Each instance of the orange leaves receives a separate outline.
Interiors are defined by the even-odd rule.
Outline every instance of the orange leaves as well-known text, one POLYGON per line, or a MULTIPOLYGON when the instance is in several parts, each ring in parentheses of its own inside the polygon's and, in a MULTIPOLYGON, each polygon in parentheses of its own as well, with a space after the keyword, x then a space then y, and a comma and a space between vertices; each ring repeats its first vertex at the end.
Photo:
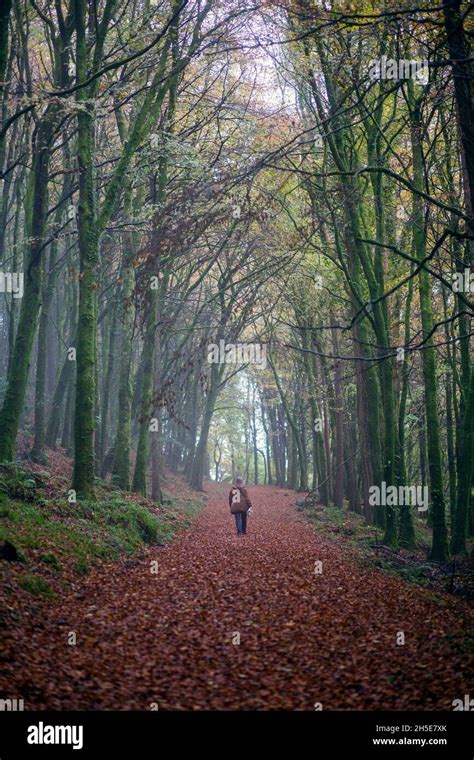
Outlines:
POLYGON ((161 710, 312 709, 321 702, 323 709, 451 709, 451 699, 468 692, 465 656, 459 643, 469 625, 467 609, 454 599, 451 609, 421 589, 371 567, 365 569, 355 562, 342 538, 337 544, 323 539, 290 508, 296 494, 267 487, 248 487, 254 505, 246 537, 237 537, 227 503, 228 485, 208 485, 209 503, 187 531, 183 531, 164 549, 153 547, 137 562, 106 563, 81 580, 77 589, 26 616, 23 626, 17 625, 2 655, 0 689, 24 697, 27 707, 61 709, 149 709, 153 703, 161 710), (69 631, 77 632, 77 646, 66 645, 69 631), (397 632, 405 632, 405 646, 396 645, 397 632), (157 561, 157 574, 150 573, 150 561, 157 561), (315 576, 314 563, 322 562, 322 572, 315 576))

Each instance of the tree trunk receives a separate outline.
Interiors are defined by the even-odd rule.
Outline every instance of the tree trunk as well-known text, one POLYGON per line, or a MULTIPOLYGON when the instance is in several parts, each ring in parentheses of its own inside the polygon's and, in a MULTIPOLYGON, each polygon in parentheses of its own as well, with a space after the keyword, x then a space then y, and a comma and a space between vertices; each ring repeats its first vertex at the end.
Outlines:
MULTIPOLYGON (((437 399, 436 358, 432 336, 433 322, 429 273, 422 268, 418 277, 422 330, 425 341, 422 359, 426 407, 426 417, 431 494, 433 535, 430 559, 443 562, 447 560, 448 552, 440 445, 437 399)), ((413 184, 416 189, 423 191, 423 157, 421 143, 420 104, 413 101, 413 82, 409 80, 408 85, 411 103, 411 111, 412 125, 411 129, 413 160, 413 184)), ((419 262, 426 257, 426 242, 423 200, 417 192, 413 194, 413 204, 414 246, 419 262)))
POLYGON ((48 207, 48 178, 51 147, 58 119, 58 105, 49 105, 38 127, 33 163, 26 200, 25 213, 27 231, 28 248, 24 278, 24 291, 6 392, 0 416, 0 462, 13 460, 15 456, 15 444, 20 417, 24 404, 33 344, 37 326, 41 301, 43 278, 43 260, 42 255, 48 207))

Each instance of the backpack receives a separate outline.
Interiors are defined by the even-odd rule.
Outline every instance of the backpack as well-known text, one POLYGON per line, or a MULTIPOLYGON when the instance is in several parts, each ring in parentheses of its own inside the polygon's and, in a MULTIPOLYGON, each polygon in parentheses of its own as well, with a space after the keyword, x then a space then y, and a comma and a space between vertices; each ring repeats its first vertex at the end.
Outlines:
POLYGON ((249 506, 245 491, 236 486, 233 486, 230 493, 232 497, 230 508, 231 514, 242 512, 248 512, 249 506))

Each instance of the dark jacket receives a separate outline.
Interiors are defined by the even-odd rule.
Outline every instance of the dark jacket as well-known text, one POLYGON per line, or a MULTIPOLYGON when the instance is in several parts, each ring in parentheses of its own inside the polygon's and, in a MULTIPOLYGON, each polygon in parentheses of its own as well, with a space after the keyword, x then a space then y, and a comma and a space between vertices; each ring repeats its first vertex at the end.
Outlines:
POLYGON ((229 504, 231 513, 234 514, 240 512, 247 512, 252 505, 245 487, 233 485, 229 493, 229 504))

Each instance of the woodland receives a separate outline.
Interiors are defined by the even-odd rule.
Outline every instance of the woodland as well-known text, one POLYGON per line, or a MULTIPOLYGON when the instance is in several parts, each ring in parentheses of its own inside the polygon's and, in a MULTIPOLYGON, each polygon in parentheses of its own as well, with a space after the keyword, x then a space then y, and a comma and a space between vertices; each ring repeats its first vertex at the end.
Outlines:
MULTIPOLYGON (((2 0, 0 11, 0 550, 8 626, 32 625, 38 614, 14 599, 18 585, 48 606, 65 594, 65 577, 91 585, 101 565, 160 541, 185 547, 193 566, 200 566, 186 530, 202 537, 202 562, 211 551, 213 520, 198 515, 210 508, 224 544, 233 529, 228 513, 227 490, 238 475, 254 490, 255 540, 267 540, 268 569, 296 551, 297 527, 278 510, 292 510, 293 519, 306 519, 307 531, 335 531, 344 562, 351 556, 350 538, 360 532, 371 554, 414 564, 425 580, 440 575, 450 629, 465 628, 468 600, 453 599, 457 582, 464 596, 473 596, 474 474, 474 159, 473 6, 458 0, 74 0, 2 0), (82 531, 94 545, 113 525, 118 532, 95 553, 78 539, 82 531)), ((36 693, 24 680, 21 691, 41 705, 62 707, 71 694, 36 693)), ((87 683, 78 706, 108 707, 87 683)), ((8 637, 2 661, 11 679, 18 670, 8 637)), ((214 703, 203 695, 203 705, 241 707, 238 697, 214 703)), ((167 680, 162 697, 165 707, 177 704, 167 680)), ((418 706, 423 699, 407 690, 402 706, 418 706)), ((428 706, 440 707, 443 677, 428 706)), ((108 607, 111 620, 122 589, 118 586, 108 607)), ((296 694, 281 707, 305 706, 296 694)), ((193 706, 192 697, 181 696, 177 709, 193 706)), ((186 588, 168 575, 169 591, 186 588)), ((381 574, 377 589, 393 588, 381 574)), ((366 708, 386 704, 366 697, 366 708)), ((141 707, 125 694, 124 705, 141 707)), ((86 661, 73 672, 89 672, 86 661)))

